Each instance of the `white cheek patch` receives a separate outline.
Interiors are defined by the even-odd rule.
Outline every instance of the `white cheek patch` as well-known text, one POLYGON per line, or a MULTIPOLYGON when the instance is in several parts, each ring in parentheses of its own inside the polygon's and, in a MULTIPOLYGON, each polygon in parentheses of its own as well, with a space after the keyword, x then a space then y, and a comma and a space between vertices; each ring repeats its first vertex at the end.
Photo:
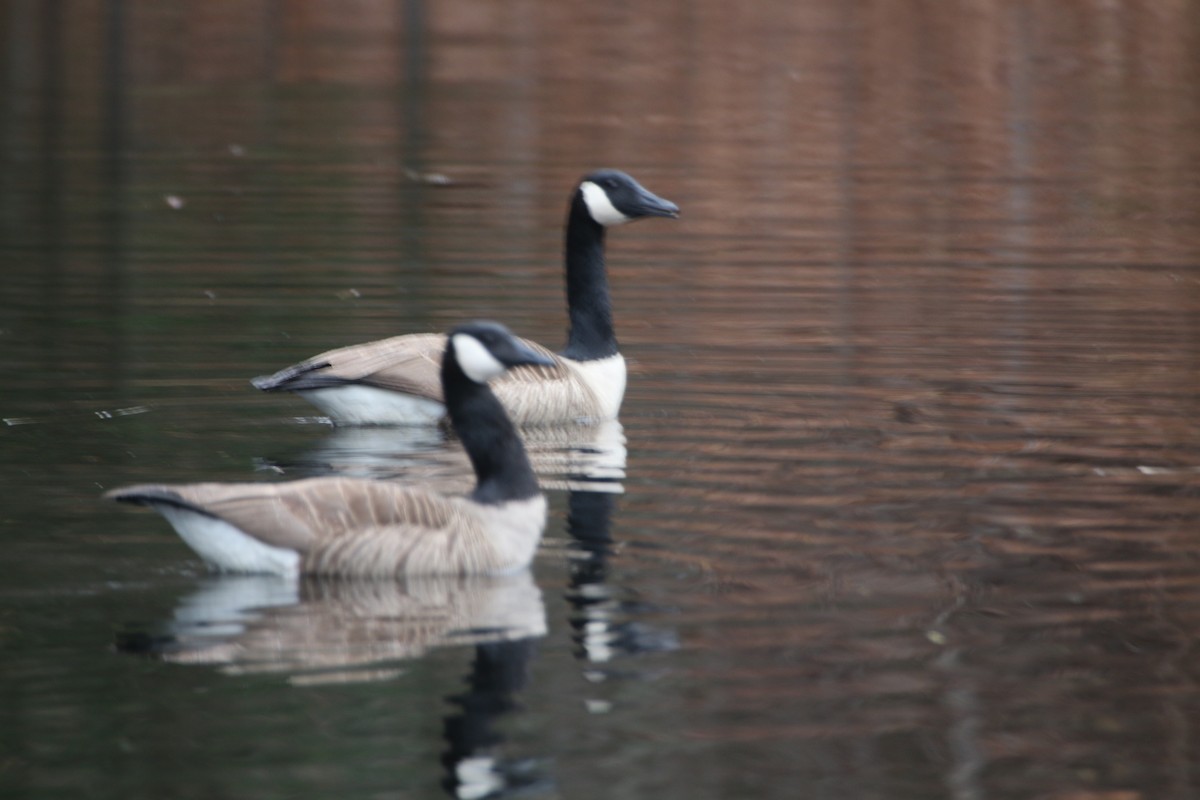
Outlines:
POLYGON ((506 367, 490 353, 486 347, 474 337, 463 333, 453 334, 452 339, 456 360, 468 378, 478 383, 485 383, 489 380, 502 374, 506 371, 506 367))
POLYGON ((592 181, 584 181, 580 187, 584 200, 593 219, 599 224, 607 227, 621 224, 631 221, 632 218, 621 213, 612 203, 606 192, 592 181))

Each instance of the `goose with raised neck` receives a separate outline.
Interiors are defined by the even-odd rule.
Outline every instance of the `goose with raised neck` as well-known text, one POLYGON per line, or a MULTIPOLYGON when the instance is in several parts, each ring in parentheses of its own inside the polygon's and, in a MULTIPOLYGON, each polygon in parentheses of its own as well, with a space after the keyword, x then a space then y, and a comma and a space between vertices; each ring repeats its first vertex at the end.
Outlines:
MULTIPOLYGON (((564 257, 569 326, 567 345, 560 355, 529 341, 524 342, 553 362, 544 366, 516 368, 494 383, 492 389, 517 425, 540 425, 616 419, 626 386, 626 368, 617 344, 605 259, 605 236, 610 227, 646 217, 678 217, 678 206, 646 190, 634 178, 618 170, 604 169, 585 174, 571 195, 566 223, 564 257)), ((331 350, 251 382, 263 392, 294 391, 340 424, 419 424, 436 422, 446 414, 434 358, 444 345, 444 336, 433 334, 410 334, 331 350)))
POLYGON ((477 485, 468 496, 447 496, 419 486, 352 478, 326 477, 279 483, 146 484, 113 490, 104 496, 118 501, 148 506, 161 513, 184 539, 211 567, 230 572, 398 577, 426 574, 497 574, 528 566, 544 529, 547 506, 517 431, 486 383, 513 366, 546 364, 547 359, 495 322, 475 322, 460 326, 449 333, 440 369, 450 421, 474 467, 477 485))

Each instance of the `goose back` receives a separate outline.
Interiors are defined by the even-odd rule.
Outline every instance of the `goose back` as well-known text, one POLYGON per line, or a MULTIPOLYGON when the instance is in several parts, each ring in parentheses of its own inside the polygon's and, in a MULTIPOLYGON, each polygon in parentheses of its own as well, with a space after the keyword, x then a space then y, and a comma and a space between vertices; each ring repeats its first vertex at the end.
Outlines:
MULTIPOLYGON (((294 391, 332 417, 343 422, 402 422, 435 420, 444 413, 440 361, 447 337, 440 334, 411 334, 331 350, 266 378, 256 379, 255 385, 262 389, 294 391), (427 407, 395 398, 394 394, 431 404, 427 407)), ((592 361, 577 362, 558 355, 533 341, 520 339, 530 349, 554 361, 553 366, 527 365, 514 367, 488 384, 516 425, 537 425, 555 421, 606 420, 617 417, 626 385, 625 359, 619 354, 592 361)))
POLYGON ((166 515, 189 543, 205 555, 194 539, 209 542, 214 519, 253 541, 278 551, 296 553, 299 559, 289 566, 285 560, 238 564, 238 570, 386 577, 426 574, 470 574, 503 573, 519 568, 530 562, 545 524, 546 502, 542 495, 489 506, 485 510, 465 497, 445 497, 422 488, 350 478, 315 478, 279 484, 211 484, 133 486, 106 494, 109 499, 156 506, 166 515), (188 527, 203 528, 196 537, 188 537, 188 527))

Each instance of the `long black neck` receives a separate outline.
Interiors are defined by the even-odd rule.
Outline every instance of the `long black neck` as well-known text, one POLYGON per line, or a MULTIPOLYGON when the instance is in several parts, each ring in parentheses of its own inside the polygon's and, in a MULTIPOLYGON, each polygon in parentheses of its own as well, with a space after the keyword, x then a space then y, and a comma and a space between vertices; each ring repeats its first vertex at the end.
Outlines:
POLYGON ((570 326, 568 334, 568 344, 562 354, 576 360, 594 360, 616 355, 618 348, 613 326, 612 306, 605 265, 605 228, 593 220, 587 209, 582 192, 576 191, 568 216, 565 247, 565 262, 567 297, 570 326))
POLYGON ((443 359, 442 372, 443 392, 451 423, 473 465, 478 483, 471 496, 477 502, 491 504, 530 498, 539 494, 539 486, 518 433, 501 405, 489 388, 468 378, 452 356, 450 343, 443 359))

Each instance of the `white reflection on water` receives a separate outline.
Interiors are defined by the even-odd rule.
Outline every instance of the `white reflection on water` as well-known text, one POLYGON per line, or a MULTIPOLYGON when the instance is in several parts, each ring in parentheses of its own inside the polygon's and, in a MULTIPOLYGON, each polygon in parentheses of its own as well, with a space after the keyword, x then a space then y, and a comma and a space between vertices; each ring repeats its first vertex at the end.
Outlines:
POLYGON ((226 674, 285 673, 293 685, 385 679, 400 674, 399 662, 418 658, 434 648, 506 641, 545 636, 546 625, 541 593, 527 570, 510 576, 425 577, 399 581, 292 580, 269 576, 218 576, 205 581, 197 591, 181 599, 167 627, 168 635, 144 646, 146 639, 126 636, 125 649, 147 650, 169 662, 217 666, 226 674))
MULTIPOLYGON (((436 426, 334 427, 312 445, 297 456, 260 456, 259 467, 294 477, 330 475, 383 479, 417 480, 444 492, 467 492, 474 485, 469 461, 455 438, 436 426)), ((621 422, 611 420, 592 425, 529 427, 521 429, 521 435, 543 490, 579 489, 591 492, 623 492, 627 456, 626 439, 621 422)))
POLYGON ((119 643, 120 650, 156 656, 170 663, 216 667, 229 676, 284 673, 294 687, 390 680, 403 674, 402 665, 441 647, 471 646, 475 649, 464 691, 445 698, 451 709, 444 718, 443 733, 446 744, 444 788, 456 798, 496 796, 548 784, 539 759, 507 757, 502 751, 503 736, 495 729, 497 719, 517 709, 515 694, 525 688, 536 642, 547 634, 542 595, 528 570, 513 575, 415 578, 402 581, 359 581, 281 578, 276 576, 221 576, 207 580, 197 590, 181 599, 162 637, 126 633, 119 643))

